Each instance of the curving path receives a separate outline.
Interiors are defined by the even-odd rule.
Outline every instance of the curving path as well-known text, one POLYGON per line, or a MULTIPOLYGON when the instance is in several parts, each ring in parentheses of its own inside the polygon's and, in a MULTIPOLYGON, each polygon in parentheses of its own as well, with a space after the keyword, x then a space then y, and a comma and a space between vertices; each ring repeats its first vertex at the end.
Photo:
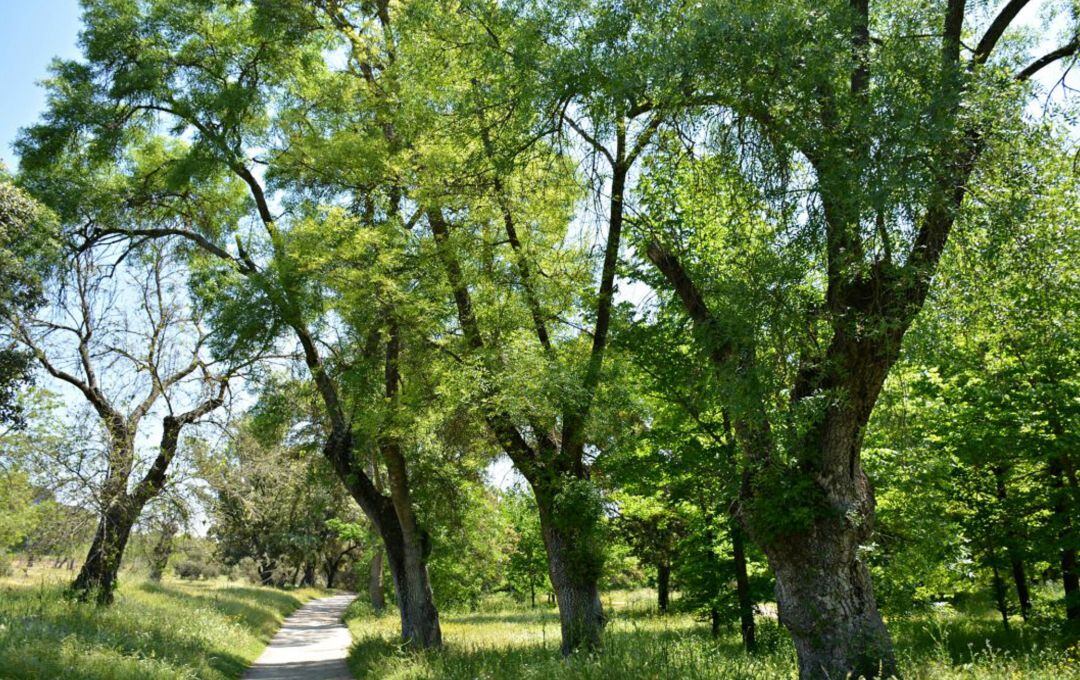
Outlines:
POLYGON ((314 600, 304 605, 287 618, 266 649, 244 676, 244 680, 352 680, 345 661, 352 642, 350 633, 341 620, 344 612, 356 595, 347 594, 314 600))

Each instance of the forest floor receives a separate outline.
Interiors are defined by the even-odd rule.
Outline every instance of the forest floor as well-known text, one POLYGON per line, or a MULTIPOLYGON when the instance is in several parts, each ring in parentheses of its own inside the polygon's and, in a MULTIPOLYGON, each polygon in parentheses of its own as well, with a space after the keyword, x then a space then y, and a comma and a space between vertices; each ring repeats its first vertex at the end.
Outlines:
POLYGON ((124 575, 113 606, 106 608, 74 602, 64 596, 64 586, 71 576, 68 572, 36 569, 25 575, 0 579, 0 677, 4 679, 42 678, 132 680, 192 679, 221 680, 239 678, 262 651, 284 618, 307 601, 327 593, 319 589, 279 590, 223 581, 192 582, 167 579, 159 584, 124 575))
MULTIPOLYGON (((609 621, 601 654, 576 656, 564 662, 559 653, 559 622, 554 607, 529 608, 500 597, 481 602, 475 611, 446 611, 440 616, 445 646, 441 651, 415 652, 403 650, 398 640, 399 620, 390 612, 375 618, 367 604, 357 600, 346 616, 355 641, 349 661, 354 677, 387 680, 438 680, 643 679, 796 678, 795 655, 784 632, 773 619, 758 618, 759 652, 750 656, 743 651, 737 627, 725 628, 717 639, 711 636, 708 624, 687 613, 657 614, 651 591, 613 592, 603 598, 609 621)), ((901 669, 905 678, 1027 678, 1047 680, 1080 677, 1080 646, 1061 641, 1056 622, 1015 624, 1007 634, 993 612, 958 612, 945 608, 888 621, 896 642, 901 669)))

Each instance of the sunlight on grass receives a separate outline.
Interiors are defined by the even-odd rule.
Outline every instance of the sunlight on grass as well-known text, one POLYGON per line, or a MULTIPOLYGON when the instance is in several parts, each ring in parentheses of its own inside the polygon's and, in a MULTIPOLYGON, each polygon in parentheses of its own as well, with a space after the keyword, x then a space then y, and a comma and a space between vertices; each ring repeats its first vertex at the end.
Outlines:
POLYGON ((0 678, 130 679, 237 678, 260 653, 284 617, 303 602, 323 593, 316 589, 281 591, 227 582, 185 582, 168 580, 158 585, 130 577, 124 578, 113 607, 104 608, 73 602, 64 597, 62 581, 39 572, 30 580, 5 579, 0 585, 0 678))
MULTIPOLYGON (((441 617, 446 648, 438 651, 419 652, 403 649, 399 641, 399 619, 391 612, 375 618, 365 603, 356 602, 346 616, 355 641, 349 662, 355 677, 394 680, 533 680, 560 678, 579 680, 687 678, 691 679, 796 678, 795 654, 785 633, 773 620, 759 621, 760 652, 751 656, 742 651, 737 629, 724 629, 718 638, 712 638, 706 624, 685 613, 658 616, 647 592, 615 593, 604 598, 609 621, 602 654, 577 655, 566 661, 559 656, 559 624, 555 608, 541 607, 531 609, 499 597, 483 603, 475 612, 445 612, 441 617)), ((1051 646, 1052 636, 1033 626, 1006 634, 992 618, 942 613, 891 622, 905 678, 1031 678, 1045 680, 1080 676, 1080 651, 1051 646)))

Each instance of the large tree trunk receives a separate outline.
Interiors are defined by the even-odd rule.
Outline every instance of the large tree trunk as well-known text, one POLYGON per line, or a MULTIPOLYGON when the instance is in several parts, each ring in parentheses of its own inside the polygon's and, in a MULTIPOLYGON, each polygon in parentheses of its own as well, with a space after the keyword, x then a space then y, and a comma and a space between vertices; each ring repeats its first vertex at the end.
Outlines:
POLYGON ((669 602, 671 566, 669 562, 661 560, 657 566, 657 580, 658 610, 662 613, 667 613, 669 602))
POLYGON ((71 587, 81 601, 95 600, 98 604, 105 605, 112 603, 121 561, 134 522, 138 515, 138 509, 133 507, 129 499, 125 497, 110 504, 101 516, 87 557, 71 587))
MULTIPOLYGON (((788 542, 780 541, 766 547, 776 578, 776 593, 780 621, 791 633, 799 659, 800 679, 891 676, 896 672, 891 640, 876 606, 868 570, 857 554, 859 544, 853 532, 845 526, 823 529, 819 526, 811 534, 788 542)), ((844 520, 829 520, 829 524, 840 524, 844 520)))
MULTIPOLYGON (((383 521, 384 542, 386 547, 402 622, 402 636, 405 641, 421 648, 441 646, 441 629, 437 610, 435 606, 426 563, 431 546, 429 538, 418 522, 412 503, 405 458, 399 442, 395 436, 387 436, 380 446, 386 466, 393 515, 398 522, 383 521)), ((385 364, 385 392, 388 403, 397 406, 400 383, 399 360, 401 341, 398 327, 391 310, 385 364)))
MULTIPOLYGON (((780 622, 790 631, 798 655, 800 676, 803 680, 856 677, 889 677, 897 672, 891 639, 876 605, 869 572, 859 553, 872 534, 874 499, 868 482, 855 456, 838 475, 842 479, 818 477, 816 487, 805 489, 804 494, 824 494, 817 503, 811 498, 802 499, 811 508, 818 507, 813 520, 786 533, 771 535, 766 532, 754 538, 765 552, 775 576, 775 588, 780 622), (823 489, 830 482, 829 493, 823 489)), ((821 459, 828 462, 834 453, 826 450, 821 459)), ((771 506, 771 513, 784 513, 784 509, 771 506)))
POLYGON ((383 552, 381 549, 376 551, 370 563, 369 572, 368 590, 372 608, 376 615, 381 615, 385 609, 385 599, 383 591, 382 579, 383 569, 383 552))
POLYGON ((425 549, 423 545, 401 541, 393 542, 387 541, 387 559, 395 589, 396 602, 400 613, 403 641, 421 648, 441 646, 441 629, 437 610, 434 603, 427 570, 425 549))
POLYGON ((547 552, 550 578, 560 615, 562 641, 561 650, 564 655, 569 655, 579 649, 593 650, 600 647, 603 628, 605 623, 597 584, 598 575, 581 552, 592 550, 595 546, 579 545, 564 531, 555 526, 550 505, 538 497, 541 519, 541 526, 547 552))
POLYGON ((747 651, 752 652, 756 650, 756 627, 754 618, 753 603, 750 592, 745 551, 745 537, 742 529, 737 522, 732 522, 730 534, 733 548, 733 566, 735 574, 737 602, 740 619, 740 629, 744 646, 747 651))

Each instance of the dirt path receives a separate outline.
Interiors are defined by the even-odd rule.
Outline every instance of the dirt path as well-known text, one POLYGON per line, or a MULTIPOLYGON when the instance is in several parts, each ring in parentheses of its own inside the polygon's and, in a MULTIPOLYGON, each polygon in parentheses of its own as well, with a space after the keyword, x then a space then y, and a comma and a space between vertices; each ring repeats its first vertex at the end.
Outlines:
POLYGON ((352 680, 345 661, 351 642, 351 635, 340 619, 355 595, 339 595, 311 601, 300 608, 287 618, 266 649, 244 676, 244 680, 352 680))

